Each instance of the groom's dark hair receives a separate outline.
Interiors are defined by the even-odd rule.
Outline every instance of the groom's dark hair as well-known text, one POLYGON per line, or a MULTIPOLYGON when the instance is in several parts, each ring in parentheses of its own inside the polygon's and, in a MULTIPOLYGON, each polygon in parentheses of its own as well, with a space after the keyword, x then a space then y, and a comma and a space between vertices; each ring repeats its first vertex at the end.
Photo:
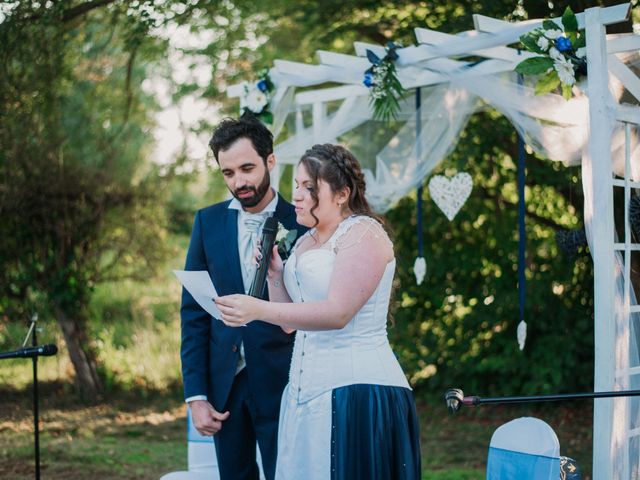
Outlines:
POLYGON ((219 151, 225 151, 231 147, 236 141, 242 138, 248 138, 256 151, 266 164, 267 158, 273 151, 273 136, 266 126, 253 116, 244 114, 240 119, 227 118, 223 119, 215 129, 209 144, 217 161, 219 162, 218 155, 219 151))

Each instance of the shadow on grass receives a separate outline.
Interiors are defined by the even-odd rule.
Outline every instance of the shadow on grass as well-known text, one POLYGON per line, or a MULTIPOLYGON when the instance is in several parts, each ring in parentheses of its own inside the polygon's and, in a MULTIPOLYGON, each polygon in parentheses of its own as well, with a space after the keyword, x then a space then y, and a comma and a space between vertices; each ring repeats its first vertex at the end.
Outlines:
MULTIPOLYGON (((40 440, 42 477, 49 479, 157 479, 163 474, 173 470, 186 469, 185 409, 180 389, 173 388, 162 391, 111 391, 94 403, 88 404, 75 394, 72 384, 46 383, 40 386, 40 440)), ((19 391, 5 388, 0 393, 0 478, 10 480, 34 477, 32 390, 19 391)))
MULTIPOLYGON (((43 384, 41 390, 41 461, 43 479, 123 479, 127 480, 157 479, 166 472, 186 469, 185 409, 179 384, 162 391, 145 390, 131 391, 118 390, 110 392, 94 404, 88 405, 75 395, 70 384, 43 384)), ((522 406, 486 406, 463 409, 454 416, 448 416, 443 400, 422 398, 418 403, 421 426, 421 443, 423 458, 423 480, 484 480, 488 447, 493 431, 504 422, 523 416, 533 416, 548 422, 559 436, 562 454, 576 459, 583 469, 583 480, 589 480, 591 473, 591 452, 592 406, 590 402, 566 404, 547 404, 542 407, 522 406)), ((5 389, 0 391, 0 479, 15 480, 33 477, 33 427, 30 389, 20 391, 5 389)))

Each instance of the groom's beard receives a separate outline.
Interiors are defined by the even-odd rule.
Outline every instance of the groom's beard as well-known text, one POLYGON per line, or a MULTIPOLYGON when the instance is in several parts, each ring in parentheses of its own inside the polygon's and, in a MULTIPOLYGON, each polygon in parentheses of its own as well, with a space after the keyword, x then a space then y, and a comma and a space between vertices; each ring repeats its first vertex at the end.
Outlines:
POLYGON ((266 195, 270 188, 270 176, 269 172, 266 168, 265 174, 261 182, 257 187, 251 186, 246 186, 231 192, 234 197, 239 201, 244 208, 256 206, 266 195), (250 191, 254 193, 251 197, 239 197, 239 193, 244 193, 250 191))

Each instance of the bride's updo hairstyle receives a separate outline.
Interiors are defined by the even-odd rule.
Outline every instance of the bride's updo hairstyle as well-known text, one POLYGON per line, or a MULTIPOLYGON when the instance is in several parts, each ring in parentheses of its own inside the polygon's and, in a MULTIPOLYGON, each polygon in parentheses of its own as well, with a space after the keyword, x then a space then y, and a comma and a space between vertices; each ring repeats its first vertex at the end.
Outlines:
MULTIPOLYGON (((370 216, 380 221, 379 217, 374 213, 365 197, 366 184, 359 162, 352 153, 342 146, 330 144, 316 144, 305 152, 299 163, 305 167, 315 187, 317 187, 318 181, 321 180, 328 184, 334 194, 348 187, 350 194, 347 206, 352 214, 370 216)), ((310 212, 317 224, 318 218, 313 214, 319 203, 317 188, 309 193, 316 203, 310 212)))

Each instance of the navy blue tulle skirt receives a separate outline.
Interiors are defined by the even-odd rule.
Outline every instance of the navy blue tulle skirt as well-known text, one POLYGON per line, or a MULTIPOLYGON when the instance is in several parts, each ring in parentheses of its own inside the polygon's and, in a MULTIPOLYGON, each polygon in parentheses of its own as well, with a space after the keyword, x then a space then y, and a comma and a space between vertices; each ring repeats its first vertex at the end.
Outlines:
POLYGON ((402 387, 361 384, 334 389, 332 396, 331 467, 331 480, 419 480, 421 476, 421 459, 419 441, 419 426, 415 404, 410 390, 402 387))

